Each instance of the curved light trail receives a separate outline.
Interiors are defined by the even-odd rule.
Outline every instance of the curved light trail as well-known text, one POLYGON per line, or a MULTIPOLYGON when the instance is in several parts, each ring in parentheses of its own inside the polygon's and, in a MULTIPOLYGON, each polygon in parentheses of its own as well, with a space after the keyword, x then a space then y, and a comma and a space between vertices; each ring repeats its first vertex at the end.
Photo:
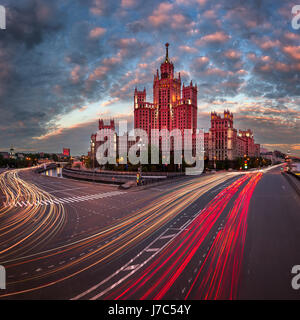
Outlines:
POLYGON ((230 212, 223 230, 219 232, 214 242, 187 295, 186 298, 211 300, 222 299, 236 299, 238 291, 238 283, 242 265, 242 260, 247 229, 247 219, 250 200, 257 184, 262 176, 262 172, 253 176, 241 192, 235 202, 230 212), (200 277, 203 281, 198 281, 200 277))
POLYGON ((19 173, 31 169, 22 169, 9 171, 0 174, 0 189, 6 198, 6 202, 4 206, 0 208, 0 254, 1 260, 7 259, 12 256, 16 256, 27 252, 31 252, 35 247, 40 246, 56 236, 62 229, 66 221, 66 217, 64 207, 60 204, 54 203, 54 197, 48 193, 40 189, 36 186, 23 180, 19 177, 19 173), (24 203, 36 203, 36 205, 31 205, 25 206, 24 203), (50 206, 44 206, 42 202, 48 202, 50 206))
MULTIPOLYGON (((49 270, 44 270, 37 275, 29 275, 19 280, 12 281, 8 283, 8 287, 21 288, 0 296, 0 298, 34 291, 45 288, 69 279, 102 263, 109 261, 113 258, 125 252, 130 248, 134 247, 176 216, 200 197, 207 192, 218 185, 233 177, 230 173, 221 176, 217 175, 185 182, 178 186, 172 188, 159 198, 144 208, 120 220, 113 225, 91 236, 83 238, 75 242, 42 252, 29 255, 15 259, 7 259, 5 265, 8 270, 11 268, 24 268, 33 262, 46 260, 61 255, 68 261, 63 265, 58 265, 49 270), (88 253, 80 255, 86 249, 90 249, 88 253), (68 259, 74 255, 77 256, 72 260, 68 259)), ((16 171, 8 176, 7 175, 1 176, 1 190, 5 190, 7 184, 10 179, 18 182, 19 186, 16 191, 11 185, 10 191, 5 192, 7 204, 13 201, 32 201, 32 196, 36 200, 41 200, 42 194, 47 199, 51 196, 41 191, 41 196, 38 192, 37 187, 29 184, 19 178, 16 171), (24 192, 28 197, 24 197, 24 192)), ((54 224, 49 224, 46 217, 50 216, 43 208, 39 208, 25 207, 20 220, 26 230, 31 229, 25 224, 30 222, 27 211, 31 218, 34 213, 47 220, 44 224, 45 233, 49 234, 54 224)), ((15 208, 12 207, 3 209, 2 215, 9 214, 15 208)), ((33 234, 29 233, 31 238, 35 240, 35 236, 39 234, 36 230, 33 234)), ((54 204, 50 208, 51 212, 61 205, 54 204)), ((11 222, 18 221, 19 218, 17 214, 11 222)), ((0 256, 2 261, 4 256, 0 256)))
POLYGON ((179 277, 204 241, 207 236, 211 231, 226 206, 241 186, 249 177, 243 176, 226 188, 215 197, 185 231, 170 244, 153 263, 148 266, 137 279, 124 285, 127 289, 119 294, 113 293, 105 298, 110 299, 131 299, 133 296, 142 299, 162 299, 165 294, 179 277), (144 292, 145 286, 150 288, 144 292), (147 284, 151 283, 151 286, 146 286, 147 284), (143 293, 138 292, 140 289, 143 293))
POLYGON ((92 298, 117 299, 149 299, 158 300, 170 298, 169 292, 176 283, 185 275, 189 274, 192 269, 191 263, 199 258, 199 253, 203 247, 207 245, 207 238, 218 226, 224 211, 236 194, 238 194, 233 206, 226 218, 225 226, 218 233, 198 273, 185 297, 187 299, 236 299, 247 227, 247 217, 250 200, 257 184, 262 176, 262 172, 243 176, 219 193, 194 220, 187 229, 174 239, 160 254, 155 260, 146 267, 133 275, 129 280, 119 283, 110 293, 102 295, 101 292, 92 298))

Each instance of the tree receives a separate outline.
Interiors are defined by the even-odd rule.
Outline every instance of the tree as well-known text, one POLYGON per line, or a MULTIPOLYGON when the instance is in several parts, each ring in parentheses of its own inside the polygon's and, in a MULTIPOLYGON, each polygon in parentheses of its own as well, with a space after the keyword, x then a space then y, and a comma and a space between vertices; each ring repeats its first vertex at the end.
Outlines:
POLYGON ((52 157, 53 161, 58 162, 58 156, 56 154, 52 154, 52 157))

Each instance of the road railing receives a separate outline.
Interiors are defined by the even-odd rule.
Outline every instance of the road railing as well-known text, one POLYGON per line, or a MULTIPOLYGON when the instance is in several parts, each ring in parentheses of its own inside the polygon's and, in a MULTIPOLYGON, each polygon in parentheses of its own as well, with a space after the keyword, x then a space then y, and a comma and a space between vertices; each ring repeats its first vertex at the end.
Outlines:
MULTIPOLYGON (((89 170, 83 170, 68 168, 63 168, 62 173, 63 177, 89 181, 92 181, 105 183, 116 184, 120 185, 125 184, 128 182, 136 181, 136 177, 137 173, 135 172, 123 172, 104 170, 97 171, 89 170)), ((152 172, 150 173, 148 172, 143 173, 140 185, 146 185, 155 183, 160 181, 164 181, 184 176, 184 174, 178 173, 169 173, 152 172)))

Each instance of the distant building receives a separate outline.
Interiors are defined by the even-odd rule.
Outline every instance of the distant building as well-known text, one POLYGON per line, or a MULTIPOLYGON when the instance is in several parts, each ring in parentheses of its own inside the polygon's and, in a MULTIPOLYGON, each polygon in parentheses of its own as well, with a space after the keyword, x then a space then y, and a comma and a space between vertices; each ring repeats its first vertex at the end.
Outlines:
MULTIPOLYGON (((117 140, 117 135, 115 131, 115 123, 113 119, 109 121, 109 124, 105 124, 103 119, 99 119, 98 128, 100 132, 101 129, 104 134, 104 135, 109 133, 109 131, 113 131, 114 132, 113 136, 108 135, 108 136, 105 141, 97 141, 97 134, 92 134, 91 137, 90 151, 89 154, 91 158, 93 161, 93 167, 97 166, 96 155, 96 154, 98 147, 108 141, 107 139, 110 139, 109 143, 116 149, 117 147, 117 143, 116 138, 117 140)), ((107 150, 103 156, 107 156, 108 151, 107 150)))
POLYGON ((12 146, 11 146, 9 155, 10 157, 10 159, 15 159, 16 158, 15 153, 14 147, 12 146))
POLYGON ((19 159, 23 160, 25 157, 26 156, 22 153, 17 153, 16 155, 18 159, 19 159))
POLYGON ((215 112, 211 112, 211 126, 208 134, 205 132, 204 140, 205 154, 208 155, 209 160, 214 161, 216 160, 221 161, 227 160, 231 161, 237 158, 246 156, 249 157, 255 157, 260 155, 260 145, 255 143, 253 133, 250 129, 246 130, 239 130, 238 134, 236 129, 234 128, 233 121, 233 114, 225 109, 223 117, 215 112))
POLYGON ((66 154, 60 153, 56 153, 58 154, 55 154, 57 158, 58 161, 63 161, 61 162, 65 161, 69 161, 70 159, 70 157, 65 155, 66 154))
POLYGON ((63 148, 63 155, 69 157, 70 157, 70 149, 68 148, 63 148))
POLYGON ((281 153, 281 152, 276 150, 274 151, 267 151, 266 149, 262 150, 265 151, 260 155, 265 159, 271 160, 272 164, 281 163, 285 161, 285 154, 281 153))
POLYGON ((255 144, 255 157, 260 157, 260 144, 255 144))
MULTIPOLYGON (((117 157, 122 157, 122 155, 125 160, 129 148, 137 142, 131 138, 126 134, 123 136, 118 136, 116 132, 115 121, 111 119, 105 124, 105 119, 99 119, 98 129, 103 131, 104 136, 110 132, 111 130, 114 134, 112 136, 110 135, 103 141, 97 141, 97 134, 92 134, 91 137, 90 151, 88 152, 88 156, 94 161, 92 166, 98 166, 96 159, 97 148, 109 140, 106 139, 111 139, 109 144, 113 146, 114 150, 116 153, 117 157), (120 144, 120 139, 124 139, 126 141, 125 145, 124 143, 120 144)), ((104 152, 104 156, 108 156, 108 151, 104 152)))
POLYGON ((10 156, 9 152, 0 152, 0 154, 3 158, 4 159, 9 159, 10 157, 10 156))
MULTIPOLYGON (((134 99, 134 129, 142 129, 148 134, 149 142, 152 137, 152 130, 155 129, 161 130, 166 129, 170 132, 174 129, 179 129, 183 138, 185 129, 191 130, 193 139, 192 148, 195 154, 197 123, 197 84, 193 85, 192 81, 186 86, 182 83, 180 73, 175 76, 174 69, 174 65, 170 59, 168 49, 170 44, 166 43, 166 54, 164 60, 160 66, 160 73, 157 68, 153 81, 153 102, 147 102, 147 93, 145 88, 141 91, 135 88, 133 97, 134 99)), ((206 160, 215 161, 223 161, 227 160, 232 161, 240 157, 258 157, 260 154, 260 145, 255 143, 253 133, 250 129, 237 131, 234 127, 233 122, 233 115, 229 110, 225 110, 223 117, 215 112, 211 112, 211 125, 208 133, 204 133, 204 147, 206 160)), ((128 136, 119 137, 116 133, 109 138, 114 140, 109 142, 111 142, 119 155, 126 154, 131 145, 137 141, 129 141, 128 136), (120 142, 124 138, 127 142, 127 146, 125 145, 123 150, 119 150, 120 142)), ((89 154, 95 161, 97 148, 106 141, 97 141, 97 137, 94 133, 91 137, 91 148, 89 154)), ((115 132, 115 125, 114 120, 110 120, 109 124, 104 124, 104 120, 99 119, 99 130, 111 130, 115 132)), ((159 145, 160 149, 165 142, 160 136, 159 145)), ((171 150, 175 150, 175 144, 171 142, 171 150)))
POLYGON ((43 158, 38 160, 38 164, 43 164, 52 162, 52 160, 50 160, 47 158, 43 158))
POLYGON ((204 134, 204 147, 205 155, 204 153, 205 158, 207 158, 208 160, 209 156, 209 134, 210 133, 206 132, 204 134))
POLYGON ((262 146, 261 146, 260 150, 261 154, 263 154, 269 152, 269 150, 265 148, 262 146))
POLYGON ((222 117, 215 112, 211 112, 211 128, 209 129, 209 133, 208 150, 209 160, 216 160, 220 161, 229 160, 234 160, 238 156, 237 151, 237 130, 233 128, 233 114, 228 111, 224 111, 224 117, 222 117))
POLYGON ((237 157, 243 157, 247 155, 247 143, 246 139, 242 138, 244 137, 238 136, 237 137, 237 157))
POLYGON ((255 155, 255 145, 254 141, 253 132, 249 129, 247 130, 239 130, 238 136, 238 140, 239 139, 243 140, 244 144, 244 154, 250 157, 254 157, 255 155))

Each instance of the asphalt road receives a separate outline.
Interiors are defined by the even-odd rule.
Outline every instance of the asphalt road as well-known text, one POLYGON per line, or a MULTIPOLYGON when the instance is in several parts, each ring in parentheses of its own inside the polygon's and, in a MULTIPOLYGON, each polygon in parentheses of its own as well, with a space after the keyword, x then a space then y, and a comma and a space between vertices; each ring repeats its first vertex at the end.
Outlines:
POLYGON ((277 168, 267 172, 254 172, 246 175, 223 173, 191 179, 186 179, 144 189, 119 190, 116 186, 105 185, 41 176, 28 171, 18 173, 17 177, 5 177, 6 189, 12 188, 11 197, 17 202, 0 210, 0 223, 2 227, 0 253, 0 262, 7 270, 7 290, 0 292, 0 298, 7 299, 234 299, 299 298, 299 293, 291 289, 291 269, 293 265, 300 264, 297 243, 299 232, 299 198, 277 168), (19 195, 26 194, 28 202, 19 195))
POLYGON ((300 198, 279 170, 274 170, 264 175, 254 192, 250 205, 243 271, 241 278, 241 282, 239 298, 244 299, 300 299, 300 291, 293 290, 291 284, 291 280, 295 276, 291 274, 292 266, 300 264, 300 198))

